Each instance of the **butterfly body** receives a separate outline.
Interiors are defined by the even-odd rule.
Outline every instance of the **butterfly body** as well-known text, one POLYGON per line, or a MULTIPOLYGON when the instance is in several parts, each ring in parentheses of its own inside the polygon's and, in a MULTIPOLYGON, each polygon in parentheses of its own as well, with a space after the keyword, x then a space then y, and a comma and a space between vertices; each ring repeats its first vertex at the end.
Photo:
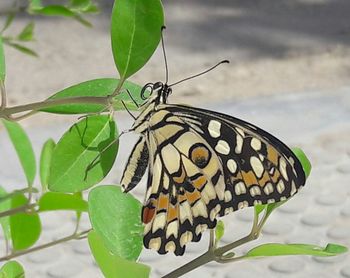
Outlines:
POLYGON ((216 218, 245 207, 282 201, 294 195, 305 182, 305 174, 299 161, 287 146, 270 134, 251 124, 236 118, 216 112, 188 106, 168 104, 167 99, 172 89, 165 84, 159 83, 147 84, 147 88, 151 88, 152 95, 142 108, 131 129, 141 135, 130 156, 121 181, 122 188, 127 192, 137 185, 147 170, 148 178, 144 205, 141 218, 145 226, 144 235, 144 245, 161 253, 173 252, 177 255, 182 255, 188 242, 200 240, 203 231, 216 226, 216 218))

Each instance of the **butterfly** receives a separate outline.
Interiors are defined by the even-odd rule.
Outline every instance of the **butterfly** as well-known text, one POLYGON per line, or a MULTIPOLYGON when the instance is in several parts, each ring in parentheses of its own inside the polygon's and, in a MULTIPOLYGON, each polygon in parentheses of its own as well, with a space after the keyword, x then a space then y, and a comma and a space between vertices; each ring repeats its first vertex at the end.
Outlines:
POLYGON ((305 174, 299 160, 286 145, 269 133, 247 122, 231 116, 208 110, 184 105, 168 104, 167 100, 172 88, 165 83, 147 83, 142 91, 142 97, 149 88, 151 93, 131 128, 131 130, 141 134, 132 151, 122 176, 121 183, 124 192, 129 192, 138 184, 147 170, 148 174, 147 187, 141 216, 144 227, 144 244, 146 248, 153 249, 162 254, 173 252, 177 255, 183 255, 187 243, 199 241, 203 232, 216 226, 217 218, 246 207, 283 201, 292 196, 305 184, 305 174))

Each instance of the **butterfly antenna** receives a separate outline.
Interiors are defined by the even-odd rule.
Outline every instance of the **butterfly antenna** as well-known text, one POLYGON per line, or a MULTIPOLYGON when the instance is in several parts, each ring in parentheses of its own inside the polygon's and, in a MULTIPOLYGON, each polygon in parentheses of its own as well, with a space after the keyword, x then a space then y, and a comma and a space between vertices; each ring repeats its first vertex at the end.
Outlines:
POLYGON ((228 60, 225 60, 221 61, 215 65, 208 69, 202 72, 197 74, 181 80, 174 83, 168 86, 170 87, 178 84, 183 82, 197 77, 207 73, 214 69, 220 65, 224 63, 229 63, 229 61, 228 60))
POLYGON ((161 38, 162 50, 164 58, 166 74, 165 84, 169 83, 168 82, 168 78, 169 74, 168 67, 167 58, 165 48, 164 40, 163 36, 163 32, 166 28, 167 27, 163 26, 161 28, 161 38))

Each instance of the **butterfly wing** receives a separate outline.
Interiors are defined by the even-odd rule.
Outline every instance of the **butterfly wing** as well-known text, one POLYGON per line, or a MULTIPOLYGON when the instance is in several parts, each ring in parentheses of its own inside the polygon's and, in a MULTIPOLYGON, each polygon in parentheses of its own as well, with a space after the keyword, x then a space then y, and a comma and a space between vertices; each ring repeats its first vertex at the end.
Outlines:
POLYGON ((282 142, 272 135, 265 131, 251 124, 236 118, 223 114, 203 109, 195 108, 179 105, 164 105, 159 109, 165 109, 186 123, 202 137, 214 150, 220 159, 224 173, 226 201, 220 212, 220 216, 230 212, 230 211, 257 204, 263 204, 276 202, 284 200, 295 194, 305 183, 305 174, 299 161, 292 151, 282 142))
MULTIPOLYGON (((142 213, 142 220, 145 225, 144 236, 144 245, 148 248, 155 249, 161 254, 171 251, 178 255, 182 255, 188 242, 200 240, 202 232, 207 228, 213 228, 216 224, 216 217, 244 207, 281 201, 295 194, 300 187, 305 184, 305 174, 299 161, 289 148, 273 136, 257 127, 236 118, 207 110, 178 105, 160 104, 153 115, 147 119, 147 126, 142 122, 142 138, 135 147, 129 162, 137 166, 129 168, 133 172, 143 174, 145 167, 145 158, 139 162, 146 147, 149 163, 147 189, 145 201, 142 213)), ((137 184, 139 179, 130 182, 132 176, 126 175, 126 188, 131 188, 137 184)))
POLYGON ((221 204, 224 199, 224 183, 220 161, 205 140, 190 130, 189 126, 176 117, 171 117, 170 113, 166 113, 161 122, 150 121, 150 128, 148 134, 148 143, 150 147, 150 159, 152 167, 149 171, 146 198, 142 214, 142 220, 145 225, 144 236, 144 245, 148 248, 154 249, 162 254, 171 251, 178 255, 182 255, 188 242, 200 240, 202 231, 208 228, 214 228, 216 224, 216 217, 220 210, 221 204), (194 154, 201 158, 201 164, 196 165, 193 161, 194 154), (192 153, 192 157, 187 154, 192 153))

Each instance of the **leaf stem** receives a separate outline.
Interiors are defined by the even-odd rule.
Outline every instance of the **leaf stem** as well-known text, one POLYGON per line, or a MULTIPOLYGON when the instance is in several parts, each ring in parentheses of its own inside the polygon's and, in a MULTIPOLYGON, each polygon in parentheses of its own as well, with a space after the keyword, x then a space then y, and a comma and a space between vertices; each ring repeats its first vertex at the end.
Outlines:
POLYGON ((29 103, 31 104, 22 105, 11 107, 5 107, 0 110, 0 118, 10 119, 13 114, 21 113, 22 112, 31 111, 31 112, 59 105, 79 103, 94 104, 99 104, 108 106, 110 103, 110 96, 106 96, 104 97, 75 97, 59 99, 52 99, 39 102, 29 103))
POLYGON ((21 206, 2 212, 0 212, 0 218, 13 215, 19 213, 23 212, 23 213, 27 211, 28 210, 35 208, 35 206, 38 204, 28 204, 21 206))
POLYGON ((5 87, 4 82, 3 80, 0 80, 0 88, 1 102, 0 111, 2 111, 6 108, 7 104, 7 96, 5 87))
POLYGON ((44 249, 63 243, 68 241, 78 239, 82 236, 86 235, 90 230, 91 229, 87 230, 86 230, 79 233, 73 233, 72 235, 65 237, 59 239, 45 244, 39 245, 35 247, 25 250, 17 252, 11 254, 0 258, 0 262, 5 261, 30 253, 44 249))

